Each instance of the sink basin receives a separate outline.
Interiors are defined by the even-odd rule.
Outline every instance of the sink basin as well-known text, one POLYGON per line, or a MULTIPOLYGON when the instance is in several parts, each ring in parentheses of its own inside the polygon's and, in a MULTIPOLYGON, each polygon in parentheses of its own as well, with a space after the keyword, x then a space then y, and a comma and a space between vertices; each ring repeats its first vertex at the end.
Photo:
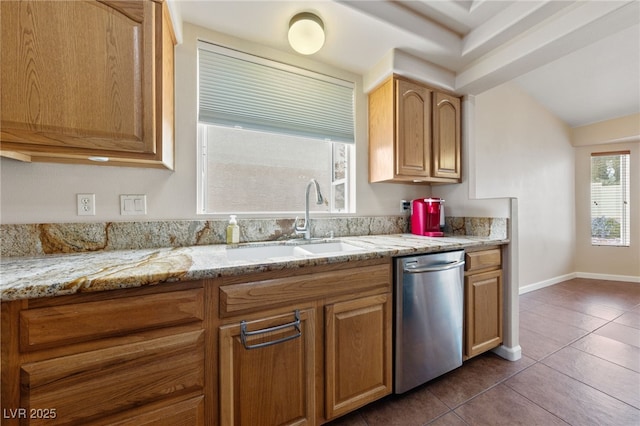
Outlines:
POLYGON ((297 246, 281 245, 275 245, 271 246, 254 246, 233 248, 229 248, 225 251, 229 260, 260 260, 283 257, 300 256, 308 255, 310 253, 297 246))
POLYGON ((342 242, 320 242, 318 243, 313 243, 302 246, 303 249, 313 254, 325 254, 330 253, 332 254, 337 253, 350 252, 361 251, 364 249, 342 242))
POLYGON ((336 255, 344 253, 361 251, 364 249, 342 242, 319 242, 299 245, 276 245, 254 246, 248 246, 232 248, 227 248, 226 253, 228 259, 235 261, 257 261, 285 257, 300 257, 331 254, 336 255))

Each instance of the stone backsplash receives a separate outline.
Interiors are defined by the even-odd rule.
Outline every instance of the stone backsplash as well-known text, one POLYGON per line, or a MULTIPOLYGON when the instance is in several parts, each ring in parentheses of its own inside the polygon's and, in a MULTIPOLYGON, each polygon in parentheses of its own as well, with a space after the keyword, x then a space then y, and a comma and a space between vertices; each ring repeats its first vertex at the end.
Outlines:
MULTIPOLYGON (((220 244, 225 243, 227 219, 191 220, 128 222, 70 223, 0 225, 0 256, 7 257, 70 253, 105 250, 116 250, 220 244)), ((396 234, 409 232, 409 216, 372 216, 366 217, 311 218, 311 233, 314 238, 396 234)), ((273 241, 286 240, 302 237, 293 232, 293 219, 239 219, 240 233, 240 242, 273 241)), ((503 238, 507 238, 507 218, 447 217, 444 231, 448 235, 460 235, 503 238)))

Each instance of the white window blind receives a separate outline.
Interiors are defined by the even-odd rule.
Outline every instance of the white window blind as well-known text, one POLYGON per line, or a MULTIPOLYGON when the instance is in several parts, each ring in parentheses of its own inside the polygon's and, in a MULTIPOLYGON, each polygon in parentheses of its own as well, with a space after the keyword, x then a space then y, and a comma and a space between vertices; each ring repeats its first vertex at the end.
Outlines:
POLYGON ((279 133, 339 142, 354 143, 354 116, 353 83, 212 44, 200 41, 198 47, 199 122, 223 126, 279 133))
POLYGON ((591 225, 592 245, 630 246, 630 151, 622 152, 594 153, 591 156, 591 225))

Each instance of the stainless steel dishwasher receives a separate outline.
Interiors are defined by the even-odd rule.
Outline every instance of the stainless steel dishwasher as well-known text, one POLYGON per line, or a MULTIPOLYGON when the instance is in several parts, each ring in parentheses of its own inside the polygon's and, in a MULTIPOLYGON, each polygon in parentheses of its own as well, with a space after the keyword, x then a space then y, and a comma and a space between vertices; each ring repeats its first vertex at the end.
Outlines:
POLYGON ((458 367, 462 365, 463 323, 463 282, 464 250, 450 252, 395 258, 395 361, 394 370, 395 374, 394 387, 395 393, 402 393, 458 367))

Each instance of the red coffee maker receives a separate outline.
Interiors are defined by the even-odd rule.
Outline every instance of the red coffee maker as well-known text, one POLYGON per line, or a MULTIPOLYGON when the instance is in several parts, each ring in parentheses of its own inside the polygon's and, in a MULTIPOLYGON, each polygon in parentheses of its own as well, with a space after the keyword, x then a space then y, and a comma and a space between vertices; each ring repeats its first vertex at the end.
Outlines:
POLYGON ((441 237, 445 235, 440 229, 445 226, 444 213, 444 200, 436 197, 430 198, 418 199, 412 200, 411 213, 411 233, 418 235, 436 237, 441 237))

